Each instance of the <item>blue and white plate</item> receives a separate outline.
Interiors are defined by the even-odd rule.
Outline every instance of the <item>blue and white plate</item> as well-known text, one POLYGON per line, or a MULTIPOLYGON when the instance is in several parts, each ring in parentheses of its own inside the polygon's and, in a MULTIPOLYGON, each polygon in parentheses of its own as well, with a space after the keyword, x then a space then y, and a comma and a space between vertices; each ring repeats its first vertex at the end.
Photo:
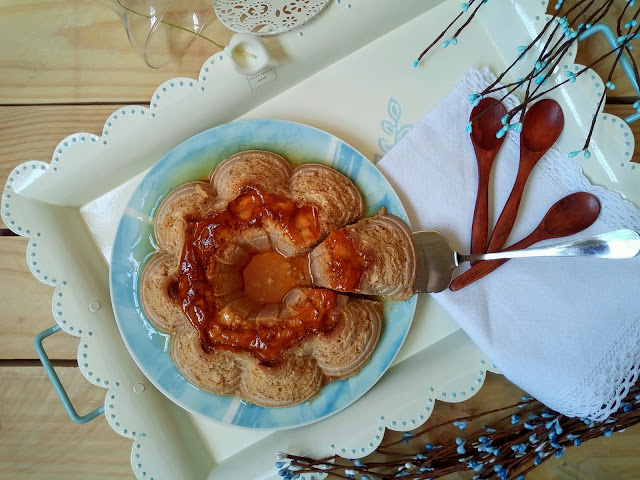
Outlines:
POLYGON ((383 333, 370 361, 357 375, 327 385, 311 400, 291 407, 272 409, 245 403, 238 398, 218 395, 198 389, 183 378, 170 357, 170 336, 155 327, 146 317, 141 307, 139 291, 140 276, 147 262, 156 251, 152 220, 160 203, 171 190, 188 181, 206 179, 211 171, 224 159, 237 152, 252 149, 268 150, 284 156, 294 165, 313 162, 329 165, 350 178, 358 187, 366 202, 368 216, 375 214, 381 207, 386 207, 387 211, 407 221, 406 213, 393 189, 373 164, 357 151, 329 133, 301 124, 276 120, 248 120, 221 125, 194 136, 172 150, 149 171, 134 192, 120 221, 115 240, 111 262, 110 283, 112 302, 120 332, 133 358, 150 381, 171 400, 189 411, 200 414, 218 423, 254 429, 283 429, 297 427, 320 420, 346 407, 368 391, 381 377, 390 365, 405 340, 414 314, 417 295, 404 302, 387 302, 385 306, 383 333))

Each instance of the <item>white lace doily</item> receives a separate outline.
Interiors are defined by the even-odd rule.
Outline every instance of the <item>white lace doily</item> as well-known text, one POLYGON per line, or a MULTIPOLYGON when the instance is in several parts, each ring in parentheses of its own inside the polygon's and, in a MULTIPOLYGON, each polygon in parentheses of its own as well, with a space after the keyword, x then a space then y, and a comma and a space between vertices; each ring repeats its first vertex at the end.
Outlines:
POLYGON ((330 2, 326 0, 280 0, 258 1, 234 0, 213 0, 214 10, 220 21, 227 27, 234 31, 244 33, 251 33, 263 35, 273 35, 284 32, 303 25, 320 12, 330 2))
MULTIPOLYGON (((582 369, 565 359, 566 370, 575 372, 575 377, 556 388, 542 388, 545 381, 530 381, 530 371, 515 365, 507 365, 497 359, 502 349, 501 342, 481 335, 474 338, 498 366, 512 380, 548 406, 566 415, 584 417, 597 421, 603 421, 619 408, 621 400, 638 378, 640 359, 640 318, 637 313, 626 310, 624 318, 607 318, 608 328, 616 332, 607 347, 598 352, 589 369, 582 369), (524 385, 518 381, 529 382, 524 385)), ((591 183, 584 175, 582 166, 569 157, 566 152, 556 144, 536 166, 535 175, 541 176, 559 197, 578 191, 592 192, 599 199, 602 207, 598 221, 599 231, 609 231, 621 228, 640 230, 640 210, 630 201, 622 197, 619 193, 591 183)), ((460 96, 465 97, 470 93, 480 91, 495 80, 495 76, 486 68, 481 71, 473 70, 468 73, 457 87, 460 96)), ((592 342, 599 343, 577 328, 567 330, 575 335, 566 343, 569 348, 593 350, 592 342)), ((541 353, 546 346, 562 345, 562 329, 555 330, 552 322, 546 330, 541 323, 536 324, 551 338, 540 344, 541 353)), ((508 134, 502 147, 503 153, 509 158, 518 159, 519 143, 516 136, 508 134)), ((566 300, 547 297, 541 311, 547 312, 540 317, 552 317, 556 304, 566 300)), ((512 94, 502 101, 509 110, 519 102, 512 94)), ((602 321, 583 311, 582 322, 596 322, 602 321)), ((602 302, 615 301, 603 291, 602 302)), ((553 361, 544 360, 539 365, 552 365, 553 361)), ((586 362, 590 355, 577 356, 573 360, 584 358, 586 362)), ((499 328, 500 322, 494 319, 493 328, 499 328)), ((574 311, 581 312, 581 307, 576 304, 574 311)), ((493 96, 502 97, 504 89, 493 96)), ((598 279, 589 279, 589 283, 594 284, 598 279)), ((526 314, 522 309, 520 313, 524 319, 526 314)), ((601 274, 606 275, 603 264, 601 274)), ((581 303, 576 296, 573 302, 581 303)), ((537 292, 533 283, 530 287, 537 292)), ((635 268, 630 262, 628 268, 635 268)), ((459 295, 456 302, 461 303, 459 295)))

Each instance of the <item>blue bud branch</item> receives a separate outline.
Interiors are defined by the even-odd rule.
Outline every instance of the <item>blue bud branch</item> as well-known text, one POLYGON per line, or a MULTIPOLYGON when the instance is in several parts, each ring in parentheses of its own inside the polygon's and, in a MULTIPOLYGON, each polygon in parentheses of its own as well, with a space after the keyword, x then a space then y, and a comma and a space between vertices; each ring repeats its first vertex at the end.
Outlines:
MULTIPOLYGON (((482 91, 470 95, 470 103, 475 104, 484 96, 493 93, 500 92, 500 103, 519 88, 524 89, 522 102, 508 112, 504 121, 505 127, 497 133, 502 136, 507 130, 515 129, 518 133, 521 129, 521 123, 512 123, 513 118, 519 114, 522 119, 529 105, 552 91, 569 83, 574 83, 578 77, 614 54, 614 61, 607 78, 603 80, 605 84, 582 149, 586 158, 590 156, 589 147, 597 119, 597 113, 601 110, 607 90, 613 90, 617 87, 612 80, 623 53, 631 51, 631 41, 640 37, 640 24, 637 19, 640 15, 640 8, 636 8, 629 19, 628 13, 635 4, 635 0, 628 0, 616 21, 616 28, 620 45, 610 50, 588 65, 575 72, 565 71, 567 79, 556 81, 554 85, 547 87, 547 82, 554 76, 565 56, 581 34, 585 32, 595 24, 601 22, 614 4, 616 0, 606 0, 600 3, 593 0, 578 0, 563 14, 564 0, 558 0, 555 6, 556 14, 561 17, 550 17, 536 37, 527 46, 519 46, 517 58, 482 91), (504 84, 499 83, 537 44, 540 49, 531 70, 517 81, 504 84), (546 34, 547 38, 541 43, 546 34)), ((454 34, 452 39, 445 42, 446 46, 469 24, 478 11, 487 2, 481 1, 454 34)), ((437 39, 423 51, 416 62, 420 61, 424 56, 474 2, 469 2, 463 10, 437 39)), ((640 76, 634 57, 629 55, 636 81, 640 84, 640 76)), ((488 112, 489 107, 471 120, 466 129, 471 132, 473 122, 488 112)), ((571 152, 568 156, 573 157, 580 152, 571 152)))
MULTIPOLYGON (((465 14, 467 10, 463 9, 453 20, 441 33, 418 57, 414 63, 416 66, 418 63, 429 50, 444 37, 447 32, 454 25, 457 20, 465 14)), ((481 4, 483 0, 470 0, 467 5, 467 7, 473 5, 476 1, 480 1, 481 4)))
POLYGON ((280 474, 286 480, 298 480, 301 474, 312 473, 331 474, 332 478, 365 480, 382 479, 424 480, 441 477, 456 472, 471 471, 484 479, 523 479, 526 474, 549 459, 562 457, 567 448, 578 447, 584 442, 594 438, 610 436, 640 422, 640 380, 623 397, 615 415, 602 422, 595 422, 586 418, 564 417, 530 397, 523 397, 521 402, 479 413, 418 430, 401 434, 403 439, 412 441, 411 446, 400 446, 401 441, 388 443, 367 457, 360 459, 348 460, 336 455, 319 460, 308 457, 288 454, 278 454, 276 464, 280 474), (436 429, 443 429, 438 438, 448 438, 440 444, 431 444, 426 436, 436 429), (469 434, 461 435, 460 425, 464 425, 463 431, 467 429, 467 424, 474 425, 469 434), (481 425, 490 417, 493 427, 481 425), (497 420, 495 413, 507 412, 497 420), (400 447, 401 451, 393 450, 392 446, 400 447))

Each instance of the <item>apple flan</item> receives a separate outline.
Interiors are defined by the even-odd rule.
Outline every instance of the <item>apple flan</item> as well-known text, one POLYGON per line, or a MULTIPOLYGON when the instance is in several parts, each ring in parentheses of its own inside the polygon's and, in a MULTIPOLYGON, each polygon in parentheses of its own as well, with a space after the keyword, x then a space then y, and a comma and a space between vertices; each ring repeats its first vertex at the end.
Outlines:
POLYGON ((160 205, 155 216, 154 231, 159 249, 148 262, 141 277, 141 302, 148 319, 161 330, 171 333, 171 356, 182 375, 196 387, 219 394, 239 396, 248 402, 268 407, 285 407, 310 399, 329 381, 348 377, 358 372, 369 360, 379 339, 382 327, 382 301, 351 295, 313 284, 309 264, 311 250, 332 233, 363 218, 365 207, 361 194, 349 179, 332 168, 316 164, 304 164, 294 169, 281 155, 263 151, 244 151, 221 162, 206 181, 189 182, 170 192, 160 205))

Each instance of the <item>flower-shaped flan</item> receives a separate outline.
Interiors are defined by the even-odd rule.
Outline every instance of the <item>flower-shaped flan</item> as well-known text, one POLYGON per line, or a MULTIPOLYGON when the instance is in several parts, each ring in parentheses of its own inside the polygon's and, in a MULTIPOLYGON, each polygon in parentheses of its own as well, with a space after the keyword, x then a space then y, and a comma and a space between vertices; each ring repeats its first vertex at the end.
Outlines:
POLYGON ((364 214, 364 202, 358 190, 350 180, 332 168, 317 164, 305 164, 293 169, 286 159, 273 153, 261 151, 246 151, 233 155, 218 165, 207 181, 189 182, 170 192, 157 210, 154 229, 159 250, 149 261, 141 277, 141 299, 146 315, 158 328, 171 333, 171 355, 178 369, 189 382, 202 389, 225 395, 238 395, 249 402, 268 407, 283 407, 299 403, 313 397, 328 381, 353 375, 368 361, 378 341, 382 326, 382 304, 378 301, 360 298, 313 286, 309 272, 309 251, 331 232, 358 220, 364 214))

